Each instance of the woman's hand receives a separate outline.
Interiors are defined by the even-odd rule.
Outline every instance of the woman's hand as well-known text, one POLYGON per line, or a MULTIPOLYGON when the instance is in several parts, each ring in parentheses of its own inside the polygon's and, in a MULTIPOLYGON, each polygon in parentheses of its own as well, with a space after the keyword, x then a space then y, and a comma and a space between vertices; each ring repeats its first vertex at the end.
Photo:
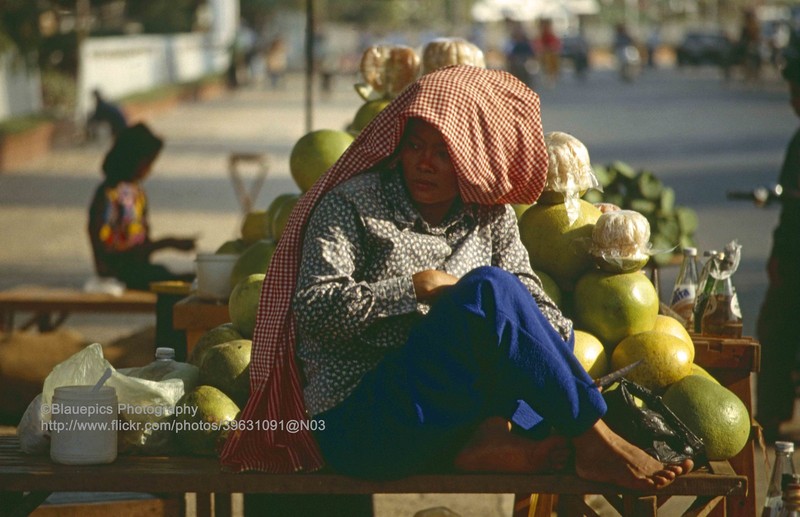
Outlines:
POLYGON ((767 271, 770 284, 775 287, 779 287, 781 283, 781 279, 778 259, 775 257, 770 257, 770 258, 767 264, 767 271))
POLYGON ((414 274, 412 278, 416 296, 418 301, 428 301, 434 299, 446 287, 454 285, 458 280, 458 278, 442 271, 434 270, 426 270, 414 274))

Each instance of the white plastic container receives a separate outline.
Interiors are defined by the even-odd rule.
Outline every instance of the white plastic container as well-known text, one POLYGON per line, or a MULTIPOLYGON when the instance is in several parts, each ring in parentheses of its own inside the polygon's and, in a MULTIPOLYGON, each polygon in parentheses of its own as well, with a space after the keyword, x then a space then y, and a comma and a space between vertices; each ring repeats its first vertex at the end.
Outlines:
POLYGON ((226 254, 198 253, 195 262, 195 266, 197 278, 197 284, 196 295, 201 298, 205 299, 220 300, 227 300, 232 290, 231 279, 231 274, 234 266, 239 256, 235 254, 226 254))
POLYGON ((50 433, 51 437, 50 454, 52 460, 58 463, 75 465, 112 463, 117 457, 117 428, 118 404, 115 388, 104 386, 93 392, 93 386, 64 386, 55 388, 50 409, 51 417, 50 433))

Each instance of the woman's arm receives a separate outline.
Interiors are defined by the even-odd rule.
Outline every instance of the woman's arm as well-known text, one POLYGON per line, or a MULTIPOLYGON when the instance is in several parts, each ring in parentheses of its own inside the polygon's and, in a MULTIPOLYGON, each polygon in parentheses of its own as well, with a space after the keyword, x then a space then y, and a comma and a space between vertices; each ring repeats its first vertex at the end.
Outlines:
MULTIPOLYGON (((362 277, 366 264, 372 265, 370 251, 358 211, 349 201, 334 193, 329 193, 322 200, 311 215, 304 239, 301 266, 293 306, 299 329, 320 339, 337 340, 348 339, 365 331, 369 326, 382 319, 416 312, 418 304, 412 275, 393 276, 389 273, 375 280, 368 280, 362 277)), ((426 286, 420 286, 427 294, 426 286)))
POLYGON ((516 275, 528 289, 542 312, 565 339, 569 339, 572 329, 571 322, 563 316, 560 309, 545 292, 539 279, 532 270, 528 253, 520 239, 516 215, 511 205, 506 205, 505 210, 492 223, 492 265, 499 267, 516 275))

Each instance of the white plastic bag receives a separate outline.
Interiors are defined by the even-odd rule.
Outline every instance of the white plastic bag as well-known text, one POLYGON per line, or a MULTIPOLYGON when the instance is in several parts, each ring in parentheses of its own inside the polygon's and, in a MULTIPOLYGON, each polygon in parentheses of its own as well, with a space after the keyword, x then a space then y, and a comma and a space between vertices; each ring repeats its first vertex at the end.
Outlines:
POLYGON ((22 420, 26 423, 27 429, 18 428, 18 434, 23 433, 25 442, 40 446, 43 436, 47 435, 46 426, 50 419, 52 399, 56 387, 72 385, 94 385, 107 369, 111 368, 112 374, 105 385, 115 388, 119 405, 120 430, 118 436, 120 453, 163 454, 172 451, 172 430, 167 425, 174 416, 174 406, 184 393, 184 382, 180 379, 174 378, 156 382, 127 376, 115 370, 104 357, 101 345, 95 342, 54 367, 45 380, 40 404, 37 408, 32 402, 22 420), (36 415, 28 415, 30 411, 39 412, 40 418, 38 437, 31 434, 38 431, 29 424, 36 421, 36 415))

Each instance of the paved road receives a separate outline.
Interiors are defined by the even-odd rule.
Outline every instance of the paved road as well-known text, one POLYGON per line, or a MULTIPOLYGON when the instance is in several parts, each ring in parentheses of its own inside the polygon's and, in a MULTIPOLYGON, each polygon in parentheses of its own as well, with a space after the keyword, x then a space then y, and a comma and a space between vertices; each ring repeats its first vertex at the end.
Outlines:
MULTIPOLYGON (((735 279, 743 307, 746 333, 754 333, 754 322, 767 279, 763 271, 778 208, 758 209, 747 203, 726 201, 727 189, 747 189, 776 180, 785 146, 796 124, 781 83, 775 79, 758 90, 739 85, 724 85, 714 70, 691 71, 659 70, 644 74, 636 84, 623 84, 610 71, 594 72, 584 84, 566 75, 555 89, 540 89, 545 130, 560 130, 574 134, 586 144, 596 165, 620 159, 638 168, 650 169, 676 191, 677 202, 697 209, 701 225, 696 237, 699 249, 719 248, 735 237, 743 244, 743 264, 735 279)), ((184 105, 149 121, 167 140, 166 148, 146 185, 151 199, 152 224, 155 235, 177 233, 198 235, 201 249, 211 249, 236 234, 240 213, 227 173, 226 158, 231 151, 263 150, 272 156, 272 170, 256 206, 264 207, 279 193, 297 190, 288 173, 288 155, 292 144, 304 133, 302 83, 297 76, 285 91, 245 90, 212 101, 184 105)), ((100 178, 99 168, 107 143, 96 143, 59 150, 26 166, 0 175, 0 242, 6 243, 0 253, 0 288, 28 280, 79 286, 91 275, 91 256, 84 228, 89 197, 100 178)), ((341 80, 331 98, 317 102, 314 128, 346 126, 360 103, 348 80, 341 80)), ((181 267, 192 268, 190 255, 163 254, 161 259, 181 267)), ((670 289, 675 271, 664 271, 663 289, 670 289)))
MULTIPOLYGON (((743 306, 746 333, 750 334, 767 281, 763 270, 778 209, 758 210, 747 204, 727 201, 724 193, 730 188, 747 189, 776 180, 785 146, 797 124, 780 81, 774 79, 759 89, 724 84, 713 70, 688 71, 662 70, 646 72, 635 84, 623 84, 609 71, 592 72, 585 83, 565 75, 557 88, 540 90, 545 131, 559 130, 574 134, 587 145, 594 164, 623 160, 638 168, 649 168, 676 191, 677 203, 695 207, 701 219, 697 239, 700 250, 719 248, 735 237, 743 244, 743 262, 735 280, 743 306)), ((154 236, 170 234, 198 234, 200 250, 211 250, 237 234, 241 213, 226 170, 228 154, 233 151, 267 151, 272 159, 271 172, 255 206, 264 207, 278 194, 297 190, 288 173, 288 156, 292 145, 304 132, 302 81, 294 76, 285 90, 247 89, 208 102, 187 104, 153 118, 150 125, 167 139, 166 147, 146 185, 150 196, 154 236)), ((65 147, 20 168, 0 174, 0 288, 28 282, 80 287, 92 274, 91 254, 85 230, 87 204, 100 177, 99 169, 108 142, 65 147)), ((314 128, 346 126, 360 104, 349 79, 340 81, 330 98, 318 101, 314 128)), ((109 325, 107 320, 74 318, 69 321, 95 340, 151 321, 145 318, 129 318, 109 325)), ((483 498, 460 505, 457 500, 451 504, 465 515, 503 515, 511 501, 506 497, 483 498)), ((381 516, 410 515, 407 510, 437 504, 411 498, 399 503, 390 497, 376 500, 381 516)), ((158 257, 176 267, 192 268, 192 255, 163 254, 158 257)), ((676 272, 664 271, 662 286, 668 291, 676 272)))

